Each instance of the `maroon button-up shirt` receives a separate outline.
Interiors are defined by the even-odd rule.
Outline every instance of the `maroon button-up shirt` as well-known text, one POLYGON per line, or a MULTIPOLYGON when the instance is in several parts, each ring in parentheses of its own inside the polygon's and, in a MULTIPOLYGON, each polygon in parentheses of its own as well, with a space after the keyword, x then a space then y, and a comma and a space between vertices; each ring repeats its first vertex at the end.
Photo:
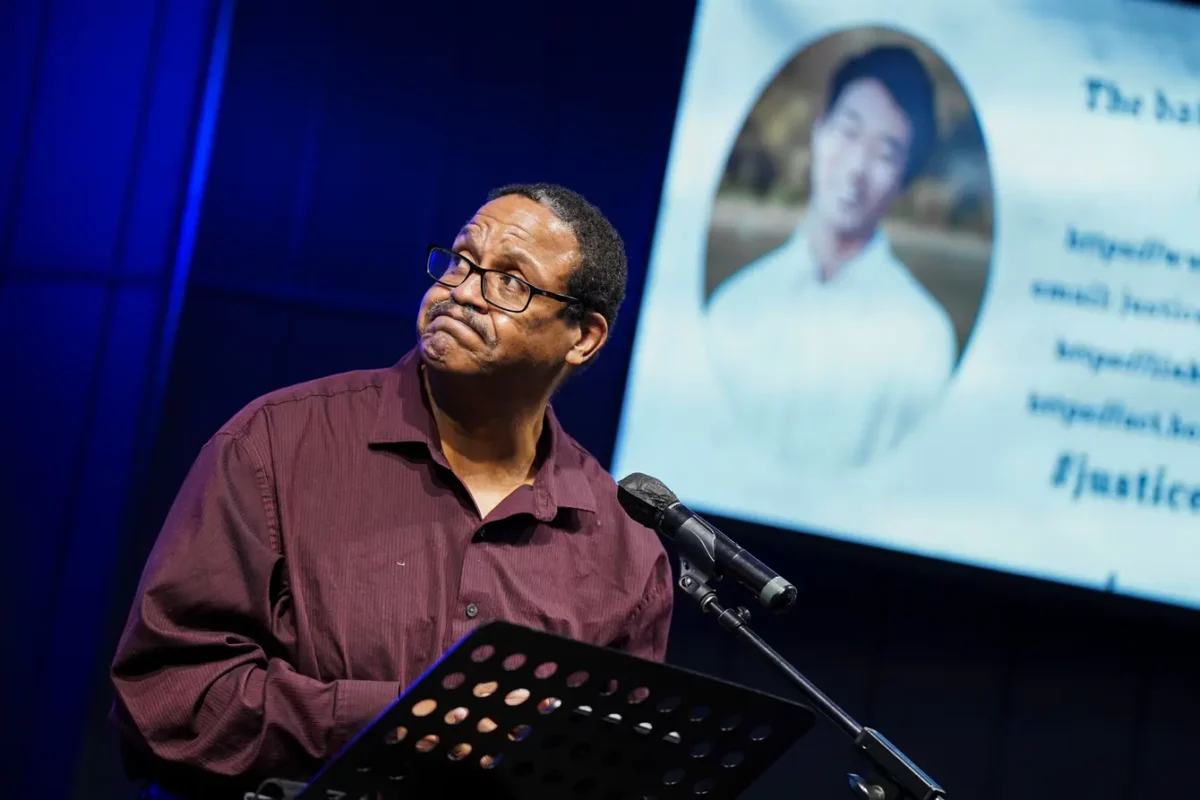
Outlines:
POLYGON ((611 476, 547 414, 535 480, 508 497, 484 519, 444 458, 420 377, 420 360, 414 350, 392 369, 340 374, 266 395, 240 412, 205 445, 180 491, 144 571, 136 600, 113 663, 114 713, 136 772, 158 775, 307 778, 458 639, 486 620, 499 618, 659 660, 664 657, 673 597, 669 560, 655 535, 623 514, 611 476))

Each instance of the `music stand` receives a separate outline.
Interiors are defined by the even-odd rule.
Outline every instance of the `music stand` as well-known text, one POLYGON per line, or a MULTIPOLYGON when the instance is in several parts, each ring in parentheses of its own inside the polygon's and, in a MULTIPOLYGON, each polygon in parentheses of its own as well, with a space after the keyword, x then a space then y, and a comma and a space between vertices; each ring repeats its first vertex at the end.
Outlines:
POLYGON ((489 800, 627 800, 689 798, 720 800, 737 796, 811 728, 815 715, 807 706, 706 676, 501 621, 486 623, 461 640, 312 779, 298 796, 304 800, 483 797, 489 800))

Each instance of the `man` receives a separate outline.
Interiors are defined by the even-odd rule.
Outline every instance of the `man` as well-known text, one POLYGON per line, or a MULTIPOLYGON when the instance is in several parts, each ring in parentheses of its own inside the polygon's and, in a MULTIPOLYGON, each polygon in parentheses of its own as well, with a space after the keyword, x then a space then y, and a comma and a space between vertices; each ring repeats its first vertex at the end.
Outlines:
POLYGON ((879 224, 896 197, 919 175, 936 139, 935 95, 931 79, 914 53, 901 47, 880 47, 848 60, 835 73, 828 89, 825 110, 812 126, 810 199, 805 217, 788 243, 744 268, 718 287, 709 304, 706 323, 709 353, 718 380, 737 417, 748 422, 746 435, 757 452, 795 468, 803 465, 823 470, 859 466, 898 444, 938 401, 956 360, 956 342, 952 323, 943 308, 892 254, 879 224))
POLYGON ((501 188, 467 223, 449 249, 430 248, 426 269, 435 282, 422 299, 417 326, 419 345, 391 369, 342 374, 269 394, 238 413, 204 446, 171 511, 147 565, 111 671, 117 699, 114 711, 133 773, 152 777, 173 793, 229 797, 268 776, 304 780, 378 714, 449 647, 483 621, 499 618, 654 659, 663 659, 672 608, 671 571, 657 537, 628 519, 617 502, 615 482, 594 459, 563 431, 548 403, 556 388, 601 351, 623 296, 627 267, 620 237, 599 211, 568 189, 540 184, 501 188))

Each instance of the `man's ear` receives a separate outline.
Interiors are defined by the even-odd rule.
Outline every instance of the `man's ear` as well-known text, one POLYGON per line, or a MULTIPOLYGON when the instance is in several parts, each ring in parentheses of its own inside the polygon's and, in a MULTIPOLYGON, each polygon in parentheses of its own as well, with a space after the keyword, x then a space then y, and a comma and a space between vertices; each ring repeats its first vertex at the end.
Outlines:
POLYGON ((577 324, 576 338, 574 344, 567 354, 566 361, 573 368, 577 368, 591 360, 607 341, 609 330, 608 323, 604 316, 595 311, 586 311, 577 324))

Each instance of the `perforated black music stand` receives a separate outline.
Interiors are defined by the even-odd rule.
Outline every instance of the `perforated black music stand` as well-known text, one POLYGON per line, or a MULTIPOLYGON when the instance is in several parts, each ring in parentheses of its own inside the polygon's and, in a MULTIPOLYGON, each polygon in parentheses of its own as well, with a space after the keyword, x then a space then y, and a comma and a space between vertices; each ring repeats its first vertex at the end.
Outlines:
POLYGON ((328 764, 299 795, 303 800, 480 797, 490 800, 628 800, 736 797, 812 727, 815 714, 806 706, 712 678, 504 622, 490 622, 463 639, 328 764))

